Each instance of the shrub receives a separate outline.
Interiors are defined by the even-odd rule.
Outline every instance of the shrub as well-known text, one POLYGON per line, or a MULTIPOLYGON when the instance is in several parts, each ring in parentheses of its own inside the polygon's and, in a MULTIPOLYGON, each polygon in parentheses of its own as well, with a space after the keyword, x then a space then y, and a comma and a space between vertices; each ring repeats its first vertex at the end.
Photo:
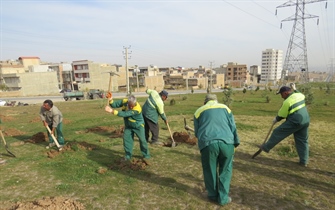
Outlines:
POLYGON ((314 99, 314 95, 312 91, 311 90, 311 86, 308 84, 306 84, 302 86, 301 89, 301 94, 302 92, 305 96, 305 99, 306 105, 309 105, 313 103, 314 99))
POLYGON ((233 92, 232 88, 228 88, 223 91, 224 95, 223 101, 228 107, 232 104, 233 100, 232 98, 233 92))
POLYGON ((173 104, 174 106, 176 102, 175 99, 171 99, 170 102, 171 107, 173 104))

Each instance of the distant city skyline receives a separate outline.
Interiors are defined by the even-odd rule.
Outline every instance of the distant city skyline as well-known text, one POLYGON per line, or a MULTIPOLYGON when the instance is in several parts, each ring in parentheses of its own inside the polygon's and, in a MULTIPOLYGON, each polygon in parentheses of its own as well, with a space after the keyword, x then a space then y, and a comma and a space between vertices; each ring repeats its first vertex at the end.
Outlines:
MULTIPOLYGON (((1 15, 0 36, 0 60, 16 59, 21 56, 35 56, 40 57, 41 61, 58 63, 79 60, 88 60, 96 62, 125 65, 125 46, 129 53, 128 65, 168 67, 184 66, 188 68, 202 66, 209 67, 211 62, 213 68, 229 62, 234 62, 248 66, 257 65, 261 66, 262 57, 262 51, 268 49, 282 50, 284 60, 292 28, 293 21, 282 22, 281 29, 281 21, 294 15, 295 7, 277 8, 277 17, 275 13, 275 8, 289 1, 274 0, 256 1, 251 0, 233 1, 215 0, 211 1, 197 0, 189 1, 185 0, 175 1, 170 0, 144 1, 119 1, 107 0, 103 1, 95 0, 77 1, 55 0, 51 1, 41 0, 30 1, 6 0, 1 0, 0 5, 1 15)), ((317 25, 318 18, 305 19, 309 71, 328 71, 332 60, 335 64, 334 53, 334 24, 335 10, 334 1, 327 1, 327 9, 325 9, 326 1, 306 5, 306 13, 320 17, 317 25)))

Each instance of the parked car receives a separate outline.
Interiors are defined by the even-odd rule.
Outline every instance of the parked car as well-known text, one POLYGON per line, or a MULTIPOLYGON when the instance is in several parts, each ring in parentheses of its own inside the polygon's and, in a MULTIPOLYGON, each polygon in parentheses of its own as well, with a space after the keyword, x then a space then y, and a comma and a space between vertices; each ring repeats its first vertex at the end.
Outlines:
POLYGON ((84 92, 80 91, 75 91, 73 92, 63 92, 63 97, 65 101, 72 100, 74 97, 77 100, 83 100, 84 98, 84 92))
POLYGON ((97 89, 90 89, 87 93, 87 98, 89 99, 93 99, 104 98, 104 91, 97 89))
POLYGON ((5 106, 6 105, 6 101, 0 100, 0 106, 5 106))

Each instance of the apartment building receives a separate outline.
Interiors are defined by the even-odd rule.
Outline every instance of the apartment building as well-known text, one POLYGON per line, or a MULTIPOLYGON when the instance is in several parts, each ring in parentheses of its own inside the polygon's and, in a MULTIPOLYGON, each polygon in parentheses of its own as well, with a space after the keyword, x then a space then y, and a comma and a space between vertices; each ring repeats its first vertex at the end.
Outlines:
POLYGON ((250 75, 248 70, 247 69, 247 65, 245 64, 240 64, 233 62, 228 62, 227 66, 226 67, 226 84, 228 84, 232 87, 242 87, 245 85, 250 83, 250 75))
MULTIPOLYGON (((74 78, 74 88, 81 91, 85 91, 89 89, 95 89, 108 90, 110 77, 110 72, 114 72, 120 75, 121 81, 125 80, 125 74, 122 74, 121 68, 116 65, 111 65, 107 64, 95 63, 93 61, 83 60, 73 61, 72 66, 74 78)), ((112 84, 111 91, 118 91, 118 80, 117 76, 112 76, 112 84)))
POLYGON ((260 83, 262 83, 268 85, 275 85, 280 81, 282 72, 283 52, 282 50, 272 49, 267 49, 263 51, 262 52, 262 61, 261 74, 261 78, 260 83))
POLYGON ((74 87, 73 83, 74 81, 73 76, 72 65, 69 63, 60 63, 58 64, 49 64, 48 66, 48 70, 57 72, 57 79, 59 83, 58 85, 59 89, 68 89, 75 90, 74 87))
POLYGON ((255 85, 260 82, 261 76, 261 67, 257 65, 253 65, 251 66, 250 67, 250 83, 254 85, 255 85))
MULTIPOLYGON (((37 71, 39 72, 29 71, 34 66, 38 66, 40 63, 40 59, 37 57, 19 57, 19 60, 12 60, 4 61, 0 62, 0 85, 3 85, 7 87, 9 91, 3 93, 0 95, 7 96, 24 96, 45 95, 49 94, 58 93, 58 84, 56 72, 48 71, 37 71)), ((45 66, 46 70, 49 67, 45 66)))
POLYGON ((19 63, 22 64, 26 72, 30 71, 29 70, 29 66, 38 65, 42 64, 41 63, 40 58, 35 56, 30 56, 32 57, 19 57, 18 60, 19 63))

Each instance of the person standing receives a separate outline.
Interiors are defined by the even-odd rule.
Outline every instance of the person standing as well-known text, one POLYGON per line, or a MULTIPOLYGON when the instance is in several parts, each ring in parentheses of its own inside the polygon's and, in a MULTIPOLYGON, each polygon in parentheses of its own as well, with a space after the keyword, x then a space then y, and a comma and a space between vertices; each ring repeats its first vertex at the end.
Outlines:
POLYGON ((198 145, 201 155, 201 160, 204 178, 204 181, 207 192, 207 196, 209 200, 217 202, 220 205, 224 205, 232 201, 231 197, 229 197, 230 184, 232 176, 234 151, 235 149, 240 143, 236 128, 234 117, 231 110, 226 105, 218 103, 216 94, 207 94, 204 103, 204 105, 197 109, 194 115, 194 131, 198 141, 198 145))
POLYGON ((107 95, 109 102, 109 106, 105 106, 105 111, 117 116, 123 117, 125 126, 123 138, 123 143, 125 154, 124 160, 130 160, 132 157, 133 151, 134 137, 134 133, 139 138, 140 148, 141 152, 143 156, 143 161, 149 166, 149 161, 150 155, 147 143, 144 134, 144 122, 142 114, 142 109, 140 105, 136 100, 135 95, 130 95, 127 99, 113 101, 110 95, 107 95), (116 110, 112 108, 121 108, 122 106, 122 111, 116 110))
MULTIPOLYGON (((63 125, 62 120, 63 122, 63 116, 60 110, 55 106, 54 105, 52 101, 48 99, 44 101, 39 114, 43 124, 46 128, 47 125, 50 128, 51 132, 56 137, 55 133, 57 133, 57 140, 60 146, 60 148, 64 146, 65 140, 64 142, 63 129, 63 125)), ((49 144, 46 148, 48 149, 56 145, 52 137, 48 131, 47 130, 49 140, 49 144)))
POLYGON ((154 144, 161 145, 162 143, 158 141, 159 131, 158 116, 160 116, 165 123, 166 125, 168 122, 166 116, 164 112, 164 102, 168 97, 168 92, 164 90, 163 90, 159 93, 155 90, 147 89, 146 92, 149 96, 143 106, 143 115, 145 123, 145 137, 147 142, 149 142, 149 133, 150 131, 152 136, 151 139, 151 144, 154 144))
POLYGON ((265 144, 261 145, 261 149, 267 153, 280 142, 287 137, 292 134, 293 134, 295 142, 295 146, 299 157, 299 165, 307 167, 309 154, 308 132, 310 121, 310 119, 305 102, 305 96, 297 90, 294 83, 290 83, 291 88, 287 86, 281 87, 277 94, 280 94, 284 101, 277 115, 273 120, 273 124, 277 123, 283 119, 287 119, 280 125, 274 129, 269 139, 265 144))

